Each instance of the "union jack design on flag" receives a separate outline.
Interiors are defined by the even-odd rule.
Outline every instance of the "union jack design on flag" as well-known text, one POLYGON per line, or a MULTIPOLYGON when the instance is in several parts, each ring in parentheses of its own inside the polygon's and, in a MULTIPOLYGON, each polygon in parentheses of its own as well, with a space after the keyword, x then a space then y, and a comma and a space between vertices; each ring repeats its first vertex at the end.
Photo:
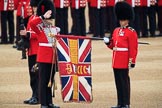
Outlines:
POLYGON ((91 64, 91 40, 88 38, 83 37, 79 36, 59 35, 60 36, 56 36, 57 40, 57 44, 56 45, 57 47, 58 63, 59 70, 61 82, 62 87, 61 88, 63 101, 66 102, 71 102, 69 101, 77 102, 81 102, 79 101, 86 102, 92 102, 92 91, 91 64))

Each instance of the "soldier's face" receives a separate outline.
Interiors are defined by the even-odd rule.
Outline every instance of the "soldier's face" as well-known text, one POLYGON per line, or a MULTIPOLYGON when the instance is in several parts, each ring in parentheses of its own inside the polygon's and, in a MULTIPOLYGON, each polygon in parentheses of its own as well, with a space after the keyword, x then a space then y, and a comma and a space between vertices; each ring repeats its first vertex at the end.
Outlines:
POLYGON ((36 14, 37 8, 38 7, 32 7, 33 9, 34 14, 36 14))
POLYGON ((129 20, 120 20, 119 22, 121 27, 127 26, 129 24, 129 20))

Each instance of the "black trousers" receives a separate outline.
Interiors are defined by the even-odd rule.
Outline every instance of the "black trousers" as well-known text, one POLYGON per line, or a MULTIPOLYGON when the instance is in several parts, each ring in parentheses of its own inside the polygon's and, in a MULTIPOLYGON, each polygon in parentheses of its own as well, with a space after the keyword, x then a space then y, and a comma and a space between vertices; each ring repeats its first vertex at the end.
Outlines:
POLYGON ((155 16, 156 10, 156 6, 152 6, 148 7, 142 7, 142 15, 141 13, 142 17, 141 19, 142 21, 141 20, 142 24, 141 26, 142 26, 141 30, 142 28, 142 36, 144 37, 148 36, 148 31, 150 31, 150 35, 153 36, 155 35, 156 25, 156 14, 155 16), (147 15, 149 19, 149 30, 148 28, 147 15))
POLYGON ((110 34, 112 34, 114 30, 117 26, 117 20, 114 13, 114 7, 112 6, 110 6, 106 8, 107 10, 107 16, 108 16, 106 20, 108 20, 107 23, 108 21, 108 26, 110 27, 108 27, 110 31, 110 34))
POLYGON ((151 36, 155 36, 156 24, 156 6, 150 6, 149 8, 148 6, 148 10, 149 24, 150 25, 149 28, 150 34, 151 36))
POLYGON ((158 27, 161 34, 162 34, 162 6, 158 6, 158 27))
POLYGON ((140 24, 141 24, 140 20, 141 22, 140 17, 142 13, 141 10, 142 10, 140 6, 138 6, 133 8, 134 10, 135 16, 133 24, 133 27, 136 31, 139 38, 140 36, 141 27, 140 29, 141 26, 140 24))
MULTIPOLYGON (((40 71, 39 78, 39 82, 40 98, 40 102, 42 106, 46 106, 50 104, 52 104, 52 92, 51 87, 48 87, 48 84, 50 80, 53 84, 54 73, 55 75, 55 68, 53 70, 51 75, 51 71, 52 65, 51 63, 39 63, 39 73, 40 71)), ((55 66, 54 64, 53 67, 55 67, 55 66)))
POLYGON ((74 16, 73 17, 74 22, 73 25, 75 28, 73 32, 73 35, 82 36, 86 36, 86 30, 85 15, 85 7, 84 7, 77 9, 71 8, 74 16))
POLYGON ((105 36, 104 27, 105 29, 105 20, 104 22, 105 10, 107 8, 102 8, 98 9, 93 7, 93 13, 95 13, 93 17, 94 19, 94 33, 93 31, 94 35, 93 33, 94 37, 101 37, 101 38, 105 36))
POLYGON ((91 8, 90 3, 88 3, 88 9, 89 23, 89 32, 93 33, 94 29, 94 24, 93 13, 94 15, 93 11, 92 6, 91 8))
POLYGON ((130 105, 130 85, 129 70, 127 69, 113 69, 114 71, 115 82, 116 86, 117 92, 118 105, 130 105))
POLYGON ((35 66, 36 60, 36 55, 31 55, 33 56, 28 56, 28 65, 29 69, 30 81, 30 86, 32 90, 32 97, 34 97, 38 99, 38 88, 39 76, 39 72, 33 72, 31 71, 33 66, 34 64, 35 66))
POLYGON ((60 34, 64 34, 67 35, 68 33, 68 7, 64 8, 56 8, 56 18, 55 23, 56 21, 55 25, 58 27, 60 27, 60 30, 61 28, 60 34))
POLYGON ((8 42, 12 44, 14 41, 14 17, 13 12, 15 11, 1 11, 1 43, 5 44, 9 43, 8 42), (7 30, 9 33, 9 41, 8 39, 8 35, 7 30), (7 22, 8 24, 8 29, 7 26, 7 22))
POLYGON ((75 26, 76 22, 75 18, 74 14, 75 16, 74 9, 70 8, 70 15, 71 13, 72 22, 71 33, 69 33, 73 35, 76 30, 75 26))

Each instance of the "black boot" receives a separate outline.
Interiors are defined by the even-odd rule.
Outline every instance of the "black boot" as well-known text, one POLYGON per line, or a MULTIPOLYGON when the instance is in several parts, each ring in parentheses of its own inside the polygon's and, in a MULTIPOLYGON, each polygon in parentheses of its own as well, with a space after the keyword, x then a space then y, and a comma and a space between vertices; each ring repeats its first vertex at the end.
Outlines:
POLYGON ((24 100, 24 104, 30 104, 28 103, 32 100, 32 96, 30 99, 24 100))
POLYGON ((39 104, 38 99, 36 97, 32 97, 32 98, 29 102, 30 106, 31 105, 39 104))
POLYGON ((53 104, 49 104, 48 107, 49 108, 59 108, 61 107, 53 104))
POLYGON ((121 105, 115 105, 117 106, 113 106, 110 108, 121 108, 121 105))
POLYGON ((125 105, 120 108, 130 108, 130 106, 129 105, 125 105))
POLYGON ((48 108, 48 106, 41 105, 41 108, 48 108))

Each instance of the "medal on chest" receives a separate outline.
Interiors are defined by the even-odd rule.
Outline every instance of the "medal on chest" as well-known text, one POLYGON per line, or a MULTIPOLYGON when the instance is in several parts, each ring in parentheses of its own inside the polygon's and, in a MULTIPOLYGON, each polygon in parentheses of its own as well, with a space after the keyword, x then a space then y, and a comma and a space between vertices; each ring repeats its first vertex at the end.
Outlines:
POLYGON ((48 32, 48 37, 55 37, 55 34, 51 32, 49 34, 48 32))
POLYGON ((124 32, 121 28, 119 31, 119 36, 124 36, 124 32))

